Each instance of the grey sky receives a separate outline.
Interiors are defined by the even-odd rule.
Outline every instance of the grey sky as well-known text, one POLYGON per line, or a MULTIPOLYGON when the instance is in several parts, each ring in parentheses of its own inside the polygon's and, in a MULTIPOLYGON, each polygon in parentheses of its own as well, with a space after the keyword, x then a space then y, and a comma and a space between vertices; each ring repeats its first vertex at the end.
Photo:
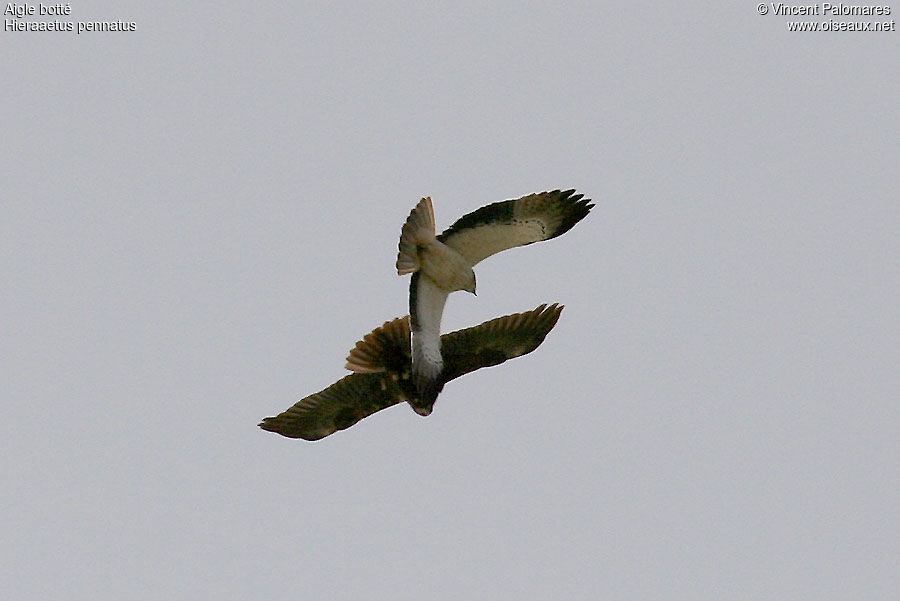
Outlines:
MULTIPOLYGON (((0 431, 2 599, 895 599, 900 587, 900 350, 900 261, 898 32, 788 32, 786 16, 760 16, 752 2, 569 4, 491 3, 296 5, 76 2, 66 21, 135 21, 136 32, 3 32, 3 190, 0 211, 5 419, 0 431), (400 226, 421 195, 432 196, 439 229, 485 203, 571 186, 595 200, 593 213, 561 238, 499 254, 476 266, 479 295, 453 294, 445 312, 445 332, 554 301, 567 305, 558 325, 534 354, 450 382, 427 419, 400 405, 314 444, 258 430, 256 423, 342 377, 345 354, 365 332, 406 311, 407 280, 393 270, 400 226)), ((889 20, 885 17, 821 17, 817 20, 889 20)))

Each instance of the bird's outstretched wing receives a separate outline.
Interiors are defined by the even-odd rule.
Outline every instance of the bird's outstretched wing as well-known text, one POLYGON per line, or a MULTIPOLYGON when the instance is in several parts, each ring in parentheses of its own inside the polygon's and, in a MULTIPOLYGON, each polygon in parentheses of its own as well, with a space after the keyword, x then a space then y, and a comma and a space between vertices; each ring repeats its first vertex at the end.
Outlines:
POLYGON ((487 257, 507 249, 553 238, 562 235, 587 215, 594 205, 573 189, 565 191, 558 190, 527 195, 517 199, 498 202, 484 206, 462 217, 436 238, 458 252, 473 266, 487 257))
POLYGON ((264 418, 259 425, 262 429, 273 432, 292 438, 301 438, 312 441, 320 439, 338 430, 346 429, 365 417, 404 401, 396 384, 392 386, 387 385, 389 381, 380 374, 358 374, 354 373, 346 376, 332 385, 297 402, 291 407, 277 416, 264 418))
POLYGON ((442 345, 444 364, 442 378, 445 383, 475 370, 500 364, 508 360, 531 352, 537 348, 557 322, 564 307, 555 303, 551 305, 544 304, 531 311, 509 315, 491 320, 474 327, 453 332, 442 336, 442 345))
MULTIPOLYGON (((352 373, 323 390, 302 399, 277 416, 264 418, 259 427, 288 437, 318 440, 338 430, 348 428, 360 420, 381 410, 404 401, 416 402, 416 391, 410 379, 410 354, 408 318, 404 317, 386 323, 368 335, 354 347, 347 360, 364 363, 370 373, 352 373)), ((442 384, 483 367, 490 367, 535 350, 556 324, 563 306, 555 304, 541 305, 532 311, 509 315, 441 336, 445 350, 444 367, 441 378, 442 384)))

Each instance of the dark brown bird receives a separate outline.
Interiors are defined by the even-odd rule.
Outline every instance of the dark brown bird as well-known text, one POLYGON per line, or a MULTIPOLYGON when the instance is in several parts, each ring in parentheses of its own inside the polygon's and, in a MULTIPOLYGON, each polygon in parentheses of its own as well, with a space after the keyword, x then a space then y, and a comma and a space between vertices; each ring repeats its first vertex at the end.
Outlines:
MULTIPOLYGON (((408 316, 387 322, 364 337, 350 352, 347 366, 355 371, 323 390, 302 399, 277 416, 264 418, 259 427, 288 437, 318 440, 338 430, 346 429, 363 418, 406 400, 419 415, 429 415, 434 401, 421 398, 411 378, 410 330, 408 316)), ((447 382, 478 369, 493 366, 534 351, 558 321, 563 305, 541 305, 531 311, 500 317, 469 328, 441 335, 443 365, 438 380, 442 387, 447 382)))

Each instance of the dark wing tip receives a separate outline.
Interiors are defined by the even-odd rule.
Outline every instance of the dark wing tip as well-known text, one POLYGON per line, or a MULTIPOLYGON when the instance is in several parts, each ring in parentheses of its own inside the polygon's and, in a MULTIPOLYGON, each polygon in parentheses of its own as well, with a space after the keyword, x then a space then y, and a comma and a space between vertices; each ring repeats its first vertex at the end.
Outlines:
MULTIPOLYGON (((503 326, 509 328, 527 328, 534 331, 539 338, 538 345, 555 326, 559 319, 564 306, 558 303, 554 303, 550 305, 542 304, 530 311, 513 315, 514 320, 503 326)), ((494 322, 495 327, 499 327, 504 322, 498 321, 494 322)))
POLYGON ((533 323, 538 326, 543 331, 548 332, 556 325, 565 306, 558 303, 554 303, 550 305, 543 304, 527 314, 533 319, 533 323))
POLYGON ((288 438, 312 441, 319 440, 332 432, 323 432, 300 427, 291 420, 287 420, 281 415, 278 416, 266 417, 257 426, 266 431, 275 433, 288 438))
POLYGON ((549 239, 560 236, 568 231, 586 216, 595 205, 592 203, 590 198, 584 198, 584 194, 575 194, 575 188, 563 191, 557 190, 547 193, 551 195, 558 195, 558 199, 561 204, 561 211, 560 222, 556 228, 548 238, 549 239))

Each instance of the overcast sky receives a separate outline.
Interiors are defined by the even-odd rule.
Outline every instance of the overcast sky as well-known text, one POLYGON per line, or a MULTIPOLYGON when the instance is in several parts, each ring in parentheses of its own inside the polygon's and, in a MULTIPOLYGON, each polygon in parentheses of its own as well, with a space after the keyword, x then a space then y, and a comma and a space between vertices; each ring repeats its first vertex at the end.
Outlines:
MULTIPOLYGON (((0 429, 0 598, 21 600, 300 599, 637 599, 896 600, 900 584, 900 142, 899 32, 789 32, 786 17, 758 14, 756 2, 644 3, 331 3, 120 3, 78 0, 68 16, 26 16, 22 21, 134 21, 135 32, 3 32, 0 234, 4 421, 0 429), (432 196, 439 229, 484 204, 554 188, 575 188, 597 203, 589 217, 558 239, 505 252, 477 265, 478 295, 452 294, 442 324, 446 332, 552 301, 565 304, 560 321, 537 352, 449 383, 427 419, 399 405, 313 444, 263 432, 256 423, 341 378, 346 352, 370 329, 406 312, 408 279, 394 270, 400 227, 421 195, 432 196)), ((812 17, 818 21, 891 20, 900 8, 887 17, 812 17)))

